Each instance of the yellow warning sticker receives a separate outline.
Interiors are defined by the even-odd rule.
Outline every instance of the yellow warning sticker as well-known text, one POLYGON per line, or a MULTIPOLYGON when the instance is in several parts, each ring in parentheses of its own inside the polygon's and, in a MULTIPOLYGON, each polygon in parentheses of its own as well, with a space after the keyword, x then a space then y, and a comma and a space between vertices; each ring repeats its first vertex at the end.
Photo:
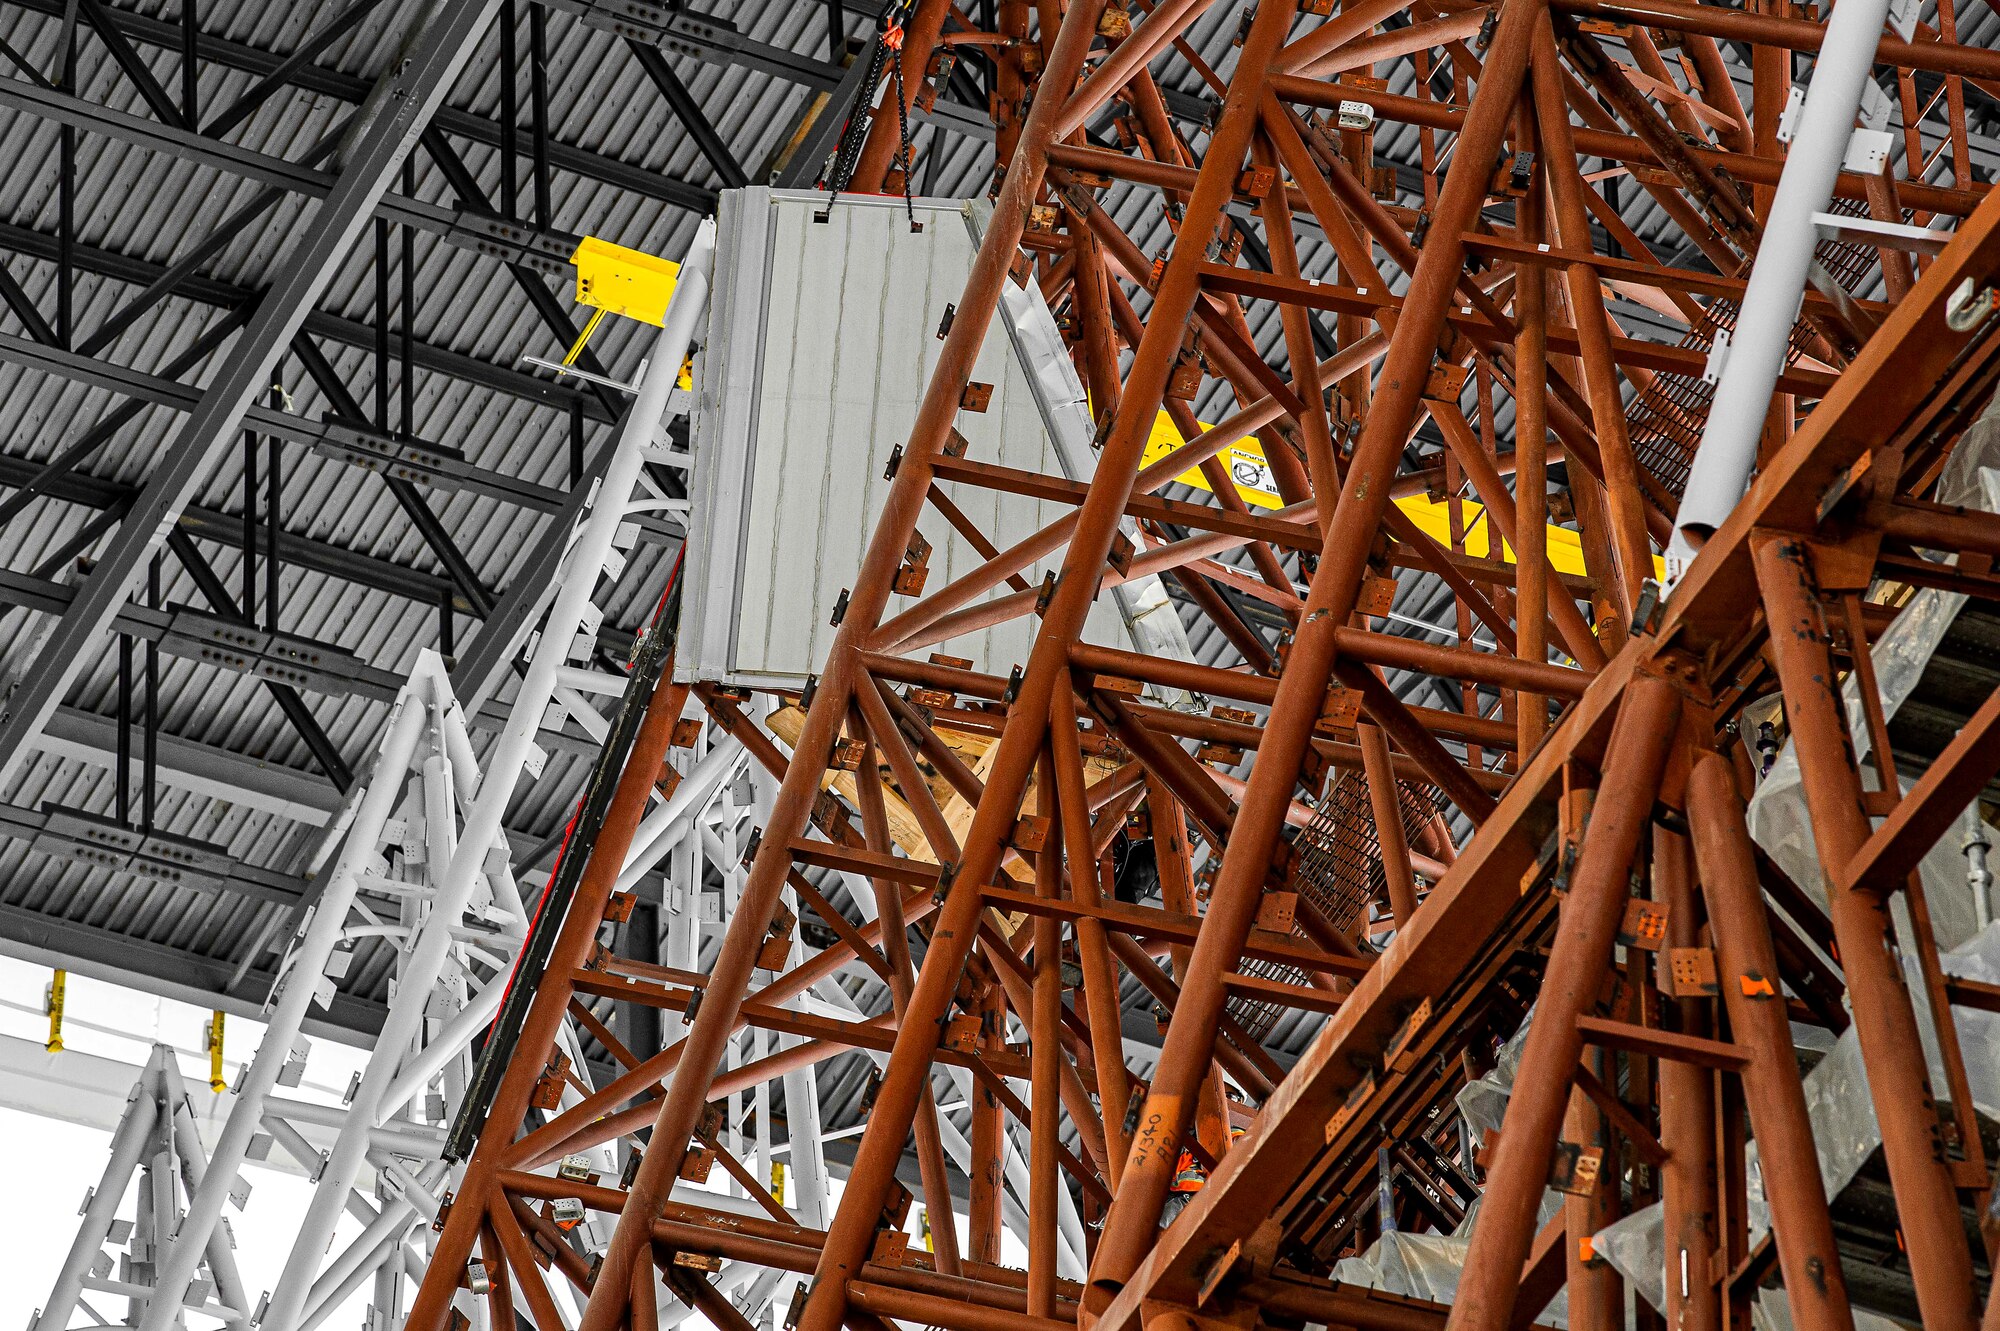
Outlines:
MULTIPOLYGON (((1252 507, 1278 509, 1285 505, 1260 443, 1252 438, 1226 446, 1217 457, 1229 472, 1239 494, 1252 507)), ((1465 499, 1461 503, 1465 552, 1475 557, 1514 561, 1513 549, 1495 536, 1481 504, 1465 499)), ((1447 502, 1418 495, 1394 501, 1419 529, 1446 548, 1451 546, 1450 510, 1447 502)), ((1559 573, 1582 576, 1587 573, 1577 532, 1551 525, 1545 530, 1550 565, 1559 573)), ((1149 437, 1142 463, 1148 466, 1181 445, 1183 439, 1169 416, 1161 412, 1149 437)), ((1200 468, 1191 468, 1174 478, 1181 483, 1212 494, 1212 487, 1200 468)))

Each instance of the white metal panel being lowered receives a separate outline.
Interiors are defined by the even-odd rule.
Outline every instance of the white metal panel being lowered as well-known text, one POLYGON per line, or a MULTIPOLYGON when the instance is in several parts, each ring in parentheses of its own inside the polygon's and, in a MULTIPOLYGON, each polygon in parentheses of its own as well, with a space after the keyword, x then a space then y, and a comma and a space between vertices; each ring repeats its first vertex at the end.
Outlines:
MULTIPOLYGON (((677 675, 754 686, 798 686, 821 667, 833 638, 832 613, 843 589, 851 585, 890 486, 885 474, 892 452, 906 441, 942 345, 936 330, 965 285, 988 209, 983 202, 919 200, 914 205, 922 230, 912 233, 902 198, 841 198, 822 223, 826 194, 754 188, 726 192, 719 211, 714 293, 694 409, 692 505, 677 675)), ((1003 310, 987 337, 971 379, 994 387, 985 412, 960 411, 957 423, 971 459, 1059 475, 1089 464, 1089 418, 1067 358, 1039 355, 1021 325, 1052 320, 1036 294, 1033 311, 1003 310)), ((960 485, 949 497, 1001 549, 1061 516, 1066 506, 960 485)), ((939 644, 1000 676, 1026 659, 1036 621, 1029 616, 939 644)), ((1099 598, 1084 636, 1105 645, 1133 646, 1132 618, 1165 599, 1145 580, 1099 598)), ((984 560, 932 510, 919 528, 932 545, 928 586, 936 589, 984 560)), ((1169 605, 1139 634, 1150 651, 1175 653, 1175 645, 1151 641, 1163 627, 1187 650, 1169 605)))

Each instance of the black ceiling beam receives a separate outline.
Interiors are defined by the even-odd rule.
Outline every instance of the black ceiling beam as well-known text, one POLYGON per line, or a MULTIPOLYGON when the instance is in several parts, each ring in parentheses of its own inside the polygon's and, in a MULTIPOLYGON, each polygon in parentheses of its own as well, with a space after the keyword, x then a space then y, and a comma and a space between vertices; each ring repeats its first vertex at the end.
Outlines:
MULTIPOLYGON (((0 776, 21 770, 28 748, 104 640, 131 590, 219 460, 232 448, 247 408, 266 389, 287 346, 332 281, 408 155, 414 132, 427 122, 465 68, 499 0, 452 0, 421 16, 406 16, 395 51, 346 135, 342 159, 319 207, 289 235, 273 264, 271 285, 188 414, 179 419, 167 444, 154 456, 125 519, 98 555, 91 575, 22 667, 7 714, 0 718, 0 776)), ((0 82, 0 98, 22 86, 12 80, 0 82)))
MULTIPOLYGON (((375 556, 283 530, 279 534, 279 555, 285 563, 430 606, 438 605, 447 594, 454 597, 456 611, 472 615, 472 608, 459 601, 449 581, 437 575, 410 568, 375 556)), ((138 490, 136 486, 73 470, 48 483, 47 493, 51 498, 100 511, 129 503, 138 490)), ((177 526, 193 536, 232 546, 241 545, 242 517, 196 504, 183 509, 177 526)), ((40 470, 40 463, 0 452, 0 486, 22 486, 40 470)))
MULTIPOLYGON (((349 31, 380 4, 382 0, 357 0, 318 30, 308 35, 300 45, 242 95, 200 128, 204 135, 215 137, 222 135, 254 113, 264 102, 290 82, 299 71, 311 63, 335 41, 349 31)), ((101 0, 92 0, 92 3, 101 5, 101 0)))
MULTIPOLYGON (((382 454, 370 445, 382 441, 406 442, 424 456, 408 477, 413 483, 446 490, 461 489, 542 514, 562 511, 568 493, 463 461, 452 450, 423 439, 379 431, 370 424, 336 412, 323 412, 318 420, 274 406, 253 404, 245 414, 246 428, 373 470, 382 466, 382 454)), ((97 443, 134 418, 143 406, 165 406, 178 411, 190 411, 200 391, 170 375, 153 375, 0 330, 0 359, 39 373, 52 375, 120 395, 127 401, 100 418, 83 437, 42 465, 44 477, 0 503, 0 527, 46 487, 49 480, 81 462, 97 443)), ((178 375, 220 347, 240 322, 237 311, 217 321, 168 367, 178 375)), ((295 339, 293 348, 313 366, 324 364, 324 355, 308 338, 295 339)), ((337 404, 354 405, 343 385, 334 397, 337 404)), ((653 518, 661 527, 678 526, 653 518)))
POLYGON ((727 188, 741 188, 749 183, 749 178, 721 138, 685 83, 680 79, 658 47, 634 38, 626 38, 625 43, 649 79, 660 93, 727 188))
MULTIPOLYGON (((219 1008, 245 1018, 258 1019, 275 977, 262 970, 249 970, 240 981, 232 979, 233 963, 132 937, 106 928, 52 916, 18 906, 0 904, 0 951, 41 965, 59 965, 96 978, 211 1009, 219 1008)), ((369 1047, 387 1012, 383 1004, 337 991, 327 1008, 310 1010, 304 1029, 308 1035, 369 1047)))
MULTIPOLYGON (((574 344, 579 332, 561 300, 550 290, 539 274, 521 264, 506 264, 511 277, 564 351, 574 344)), ((495 212, 489 200, 458 153, 434 126, 426 130, 421 141, 463 206, 491 215, 495 212)), ((587 401, 594 400, 607 419, 615 420, 622 414, 623 403, 615 392, 601 383, 588 382, 588 389, 580 390, 587 401)), ((577 364, 587 372, 600 377, 608 377, 608 371, 587 347, 580 353, 577 364)))
MULTIPOLYGON (((420 341, 412 347, 412 360, 419 368, 568 413, 572 401, 580 401, 586 418, 603 425, 612 422, 618 415, 593 395, 565 388, 520 371, 420 341)), ((150 260, 80 243, 72 248, 73 263, 80 269, 144 288, 158 281, 168 270, 150 260)), ((174 294, 200 303, 235 309, 259 299, 262 292, 199 275, 186 277, 174 294)), ((317 338, 372 352, 376 333, 371 326, 321 311, 308 315, 303 329, 317 338)), ((0 221, 0 248, 47 262, 58 262, 60 244, 56 236, 31 228, 0 221)))
MULTIPOLYGON (((495 600, 415 485, 406 479, 383 473, 385 483, 462 597, 480 618, 490 615, 495 600)), ((291 345, 302 366, 339 414, 350 420, 366 420, 366 413, 341 381, 336 371, 306 333, 302 332, 294 336, 291 345)))
MULTIPOLYGON (((665 203, 706 214, 714 209, 715 191, 667 176, 663 173, 552 139, 548 145, 549 162, 557 169, 665 203)), ((287 61, 284 56, 202 32, 195 41, 201 60, 263 77, 276 71, 287 61)), ((113 26, 133 42, 179 54, 184 36, 178 22, 135 13, 109 4, 103 6, 113 26)), ((365 79, 315 65, 308 65, 295 71, 289 85, 358 105, 367 95, 371 84, 365 79)), ((498 149, 505 131, 497 122, 447 106, 438 111, 432 123, 449 134, 498 149)), ((67 0, 3 0, 8 6, 60 19, 67 0)))
MULTIPOLYGON (((261 682, 308 748, 318 766, 343 795, 354 785, 354 774, 301 695, 293 687, 267 678, 261 682)), ((168 533, 168 545, 216 613, 241 620, 242 610, 186 532, 177 527, 168 533)))
MULTIPOLYGON (((48 491, 57 479, 73 470, 151 404, 144 399, 127 394, 128 400, 109 411, 78 439, 41 465, 0 504, 0 529, 35 498, 48 491)), ((169 379, 187 372, 216 350, 247 318, 248 306, 239 306, 207 329, 166 368, 169 379)), ((92 367, 108 365, 83 354, 63 352, 52 335, 35 339, 49 351, 42 357, 29 354, 34 348, 10 341, 0 341, 0 357, 36 369, 46 369, 49 361, 67 359, 92 367)), ((97 386, 123 392, 120 386, 92 383, 97 386)))
POLYGON ((0 261, 0 298, 14 313, 35 340, 54 346, 59 340, 54 330, 47 322, 28 294, 4 264, 0 261))
MULTIPOLYGON (((279 554, 284 563, 432 607, 451 597, 454 611, 478 618, 477 612, 459 597, 448 579, 375 556, 281 529, 279 535, 279 554)), ((129 503, 137 487, 76 470, 50 483, 47 493, 54 499, 101 511, 129 503)), ((196 504, 183 509, 177 528, 194 537, 233 547, 241 545, 242 517, 196 504)), ((0 452, 0 486, 21 486, 40 469, 37 462, 0 452)), ((628 654, 634 640, 633 632, 607 623, 598 630, 598 642, 613 655, 628 654)))
MULTIPOLYGON (((106 347, 133 322, 199 274, 200 267, 228 246, 239 234, 288 195, 288 190, 268 186, 220 220, 199 242, 185 251, 155 279, 102 323, 77 349, 85 355, 94 355, 106 347)), ((327 133, 303 159, 308 165, 316 162, 339 146, 337 129, 327 133)))
POLYGON ((180 109, 154 76, 125 35, 116 25, 100 0, 81 0, 84 16, 126 76, 159 119, 170 125, 185 126, 187 122, 180 109))

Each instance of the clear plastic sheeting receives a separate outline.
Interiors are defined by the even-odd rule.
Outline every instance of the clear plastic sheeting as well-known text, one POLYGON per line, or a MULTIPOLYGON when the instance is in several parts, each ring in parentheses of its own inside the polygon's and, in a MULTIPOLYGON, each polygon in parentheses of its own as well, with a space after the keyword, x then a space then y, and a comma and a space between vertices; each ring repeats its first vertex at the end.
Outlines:
POLYGON ((1344 1259, 1336 1264, 1332 1278, 1344 1285, 1448 1304, 1454 1300, 1470 1241, 1469 1236, 1392 1232, 1382 1235, 1361 1257, 1344 1259))
MULTIPOLYGON (((1391 1232, 1383 1235, 1359 1257, 1344 1259, 1335 1265, 1333 1279, 1345 1285, 1448 1304, 1454 1300, 1481 1201, 1476 1197, 1457 1229, 1450 1235, 1391 1232)), ((1459 1091, 1456 1100, 1474 1142, 1501 1126, 1532 1016, 1500 1048, 1494 1068, 1459 1091)), ((1536 1322, 1566 1328, 1566 1294, 1560 1292, 1536 1322)), ((1544 1193, 1537 1226, 1546 1224, 1560 1209, 1564 1196, 1550 1189, 1544 1193)))
MULTIPOLYGON (((1856 1032, 1851 1026, 1805 1078, 1804 1089, 1821 1175, 1830 1199, 1848 1185, 1882 1141, 1856 1032)), ((1976 803, 1963 812, 1950 832, 1924 856, 1919 866, 1946 974, 2000 984, 2000 925, 1985 925, 1986 903, 1975 901, 1961 847, 1966 830, 1977 827, 1976 803)), ((1826 899, 1794 749, 1788 742, 1747 808, 1750 834, 1807 893, 1823 903, 1826 899)), ((1961 594, 1920 588, 1871 650, 1885 715, 1892 717, 1914 689, 1967 598, 1961 594)), ((2000 399, 1995 400, 1962 439, 1937 484, 1937 501, 2000 513, 2000 399)), ((1595 1237, 1595 1248, 1656 1308, 1664 1309, 1667 1264, 1662 1209, 1656 1204, 1613 1223, 1595 1237)), ((1985 1115, 2000 1116, 2000 1015, 1953 1007, 1974 1105, 1985 1115)), ((1898 897, 1892 911, 1902 948, 1906 982, 1917 1012, 1932 1086, 1943 1086, 1943 1067, 1911 941, 1912 927, 1905 902, 1898 897)), ((1842 689, 1849 729, 1860 762, 1867 764, 1871 746, 1855 678, 1850 676, 1842 689)), ((1769 1228, 1755 1142, 1750 1144, 1747 1172, 1752 1244, 1769 1228)), ((1789 1331, 1791 1319, 1781 1292, 1766 1291, 1756 1306, 1758 1324, 1773 1331, 1789 1331)), ((1864 1331, 1898 1326, 1894 1321, 1856 1310, 1855 1323, 1864 1331)), ((1906 773, 1905 788, 1920 774, 1906 773)))
POLYGON ((1454 1099, 1475 1141, 1481 1140, 1487 1132, 1496 1132, 1500 1129, 1532 1017, 1532 1010, 1521 1026, 1500 1048, 1493 1068, 1461 1089, 1454 1099))
MULTIPOLYGON (((1856 1032, 1850 1027, 1805 1079, 1804 1090, 1822 1177, 1829 1198, 1834 1197, 1851 1182, 1881 1141, 1856 1032)), ((1653 1205, 1613 1223, 1595 1237, 1595 1248, 1655 1307, 1664 1308, 1664 1279, 1667 1266, 1661 1206, 1653 1205)), ((1953 1006, 1969 1083, 1976 1108, 1989 1117, 2000 1116, 2000 1015, 1953 1006)), ((2000 923, 1995 923, 1955 949, 1940 955, 1941 967, 1951 977, 2000 984, 2000 923)), ((1754 1141, 1747 1161, 1751 1240, 1753 1246, 1768 1228, 1768 1215, 1754 1141)), ((1897 1323, 1856 1312, 1857 1328, 1893 1328, 1897 1323)), ((1942 1084, 1943 1068, 1931 1048, 1929 1072, 1934 1084, 1942 1084)), ((1787 1317, 1764 1323, 1775 1328, 1790 1327, 1787 1317)))
MULTIPOLYGON (((1822 1175, 1830 1198, 1846 1187, 1881 1141, 1856 1034, 1850 1027, 1807 1076, 1804 1088, 1822 1175)), ((1479 1208, 1476 1201, 1452 1235, 1386 1233, 1361 1256, 1340 1261, 1332 1274, 1342 1284, 1445 1303, 1453 1301, 1479 1208)), ((1980 928, 1985 908, 1974 902, 1960 845, 1975 813, 1971 808, 1921 865, 1947 974, 2000 984, 2000 923, 1980 928)), ((1750 833, 1808 893, 1825 900, 1804 800, 1797 757, 1788 743, 1749 805, 1750 833)), ((1961 594, 1919 590, 1874 645, 1872 654, 1887 716, 1907 699, 1966 599, 1961 594)), ((1663 1210, 1657 1203, 1616 1221, 1595 1236, 1595 1248, 1651 1306, 1664 1310, 1667 1272, 1663 1210)), ((1938 501, 2000 512, 2000 400, 1964 436, 1938 485, 1938 501)), ((1528 1030, 1526 1021, 1499 1051, 1495 1067, 1460 1090, 1455 1100, 1474 1141, 1501 1127, 1528 1030)), ((1980 1112, 2000 1118, 2000 1015, 1954 1008, 1973 1096, 1980 1112)), ((1791 1331, 1790 1311, 1781 1290, 1762 1292, 1752 1310, 1759 1331, 1791 1331)), ((1749 1150, 1748 1191, 1753 1244, 1769 1227, 1754 1141, 1749 1150)), ((1865 763, 1869 743, 1855 680, 1844 690, 1850 728, 1865 763)), ((1943 1082, 1932 1022, 1921 1020, 1934 1085, 1943 1082)), ((1856 1309, 1857 1331, 1893 1331, 1899 1323, 1856 1309)), ((1559 1295, 1537 1322, 1566 1327, 1566 1298, 1559 1295)), ((1562 1194, 1545 1191, 1538 1222, 1545 1224, 1561 1209, 1562 1194)), ((1913 960, 1906 960, 1913 997, 1928 1018, 1913 960)), ((1897 925, 1907 940, 1908 914, 1898 901, 1897 925)))
MULTIPOLYGON (((1416 1234, 1393 1231, 1380 1236, 1360 1257, 1342 1259, 1335 1266, 1331 1277, 1342 1285, 1449 1304, 1454 1301, 1478 1212, 1476 1202, 1454 1234, 1416 1234)), ((1559 1292, 1535 1320, 1539 1326, 1567 1327, 1566 1292, 1559 1292)), ((1545 1193, 1537 1223, 1538 1229, 1560 1211, 1564 1198, 1552 1190, 1545 1193)))
MULTIPOLYGON (((1917 685, 1935 651, 1968 598, 1960 593, 1920 588, 1875 643, 1871 653, 1885 716, 1892 718, 1917 685)), ((1751 836, 1816 900, 1826 901, 1801 785, 1802 779, 1795 750, 1788 742, 1748 806, 1751 836)), ((1959 845, 1975 814, 1968 808, 1954 828, 1921 860, 1924 886, 1939 946, 1948 950, 1971 938, 1980 926, 1982 911, 1973 899, 1959 845)), ((1937 482, 1937 501, 2000 513, 2000 400, 1995 400, 1965 434, 1937 482)), ((1842 687, 1849 730, 1859 762, 1869 764, 1871 745, 1856 680, 1851 674, 1842 687)), ((1900 901, 1897 910, 1899 931, 1908 929, 1900 901)), ((1917 774, 1905 774, 1905 789, 1917 774)))
MULTIPOLYGON (((1663 1207, 1656 1204, 1617 1221, 1594 1237, 1594 1250, 1620 1272, 1636 1295, 1663 1312, 1666 1305, 1666 1268, 1660 1257, 1665 1247, 1663 1207)), ((1760 1290, 1752 1305, 1752 1322, 1757 1331, 1792 1331, 1793 1323, 1784 1290, 1760 1290)), ((1901 1331, 1901 1323, 1858 1309, 1852 1311, 1855 1331, 1901 1331)), ((1753 1202, 1753 1245, 1766 1227, 1760 1200, 1753 1202)))

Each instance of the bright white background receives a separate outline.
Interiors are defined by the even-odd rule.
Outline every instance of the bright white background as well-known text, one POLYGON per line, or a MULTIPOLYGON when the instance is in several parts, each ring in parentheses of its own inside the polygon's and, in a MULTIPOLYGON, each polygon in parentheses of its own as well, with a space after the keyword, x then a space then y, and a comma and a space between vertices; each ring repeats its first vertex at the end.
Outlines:
MULTIPOLYGON (((97 1184, 109 1154, 110 1133, 0 1106, 0 1156, 15 1201, 0 1209, 0 1251, 9 1254, 0 1273, 0 1331, 23 1331, 46 1299, 73 1238, 86 1192, 97 1184)), ((181 1075, 200 1118, 225 1114, 229 1097, 209 1091, 209 1060, 202 1047, 207 1011, 69 974, 63 1035, 66 1050, 132 1064, 135 1079, 156 1041, 175 1047, 181 1075)), ((237 1263, 253 1300, 275 1283, 310 1198, 310 1185, 299 1175, 254 1165, 245 1172, 253 1190, 246 1210, 224 1209, 237 1240, 237 1263)), ((0 1034, 44 1043, 49 1031, 43 1006, 50 970, 0 957, 0 1034)), ((286 1094, 337 1104, 351 1072, 363 1066, 363 1052, 325 1040, 314 1040, 305 1085, 286 1094)), ((240 1060, 253 1055, 264 1033, 261 1024, 231 1016, 225 1022, 225 1078, 234 1083, 240 1060)), ((360 1331, 367 1302, 365 1289, 328 1319, 328 1331, 360 1331)), ((112 1322, 127 1317, 126 1301, 86 1292, 85 1298, 112 1322)), ((359 1231, 353 1219, 344 1217, 336 1245, 359 1231)), ((190 1331, 207 1331, 216 1321, 189 1315, 190 1331)), ((129 1220, 134 1212, 130 1190, 119 1215, 129 1220)), ((80 1327, 92 1321, 80 1308, 71 1324, 80 1327)))
MULTIPOLYGON (((14 1200, 0 1210, 0 1331, 23 1331, 45 1302, 76 1231, 86 1191, 97 1185, 109 1154, 110 1132, 0 1106, 0 1164, 14 1200)), ((63 1037, 66 1050, 129 1063, 134 1081, 157 1042, 172 1046, 198 1118, 225 1117, 230 1097, 209 1090, 209 1062, 203 1043, 209 1012, 70 973, 67 984, 63 1037)), ((244 1173, 253 1190, 246 1210, 225 1209, 237 1242, 237 1264, 253 1302, 276 1283, 310 1199, 311 1186, 302 1175, 251 1164, 244 1173)), ((38 1051, 49 1033, 44 1004, 50 970, 0 956, 0 1036, 31 1041, 38 1051)), ((286 1095, 338 1105, 353 1073, 365 1065, 365 1051, 322 1039, 312 1041, 304 1084, 286 1095)), ((225 1080, 234 1084, 242 1060, 253 1056, 264 1034, 262 1024, 232 1016, 225 1023, 225 1080)), ((325 1320, 326 1331, 362 1331, 368 1300, 365 1287, 325 1320)), ((85 1298, 113 1325, 128 1318, 126 1301, 86 1291, 85 1298)), ((1002 1235, 1003 1263, 1024 1267, 1027 1253, 1010 1231, 1002 1235)), ((352 1218, 343 1216, 334 1247, 341 1247, 360 1230, 352 1218)), ((219 1322, 190 1313, 189 1331, 212 1331, 219 1322)), ((922 1207, 917 1206, 904 1227, 914 1236, 920 1234, 922 1207)), ((129 1188, 118 1215, 129 1220, 135 1212, 129 1188)), ((718 1168, 707 1186, 724 1189, 726 1174, 718 1168)), ((80 1306, 70 1325, 94 1324, 80 1306)), ((967 1221, 956 1216, 961 1245, 968 1241, 967 1221)), ((698 1331, 710 1331, 698 1315, 683 1324, 698 1331)), ((829 1192, 836 1203, 843 1183, 835 1178, 829 1192)))

